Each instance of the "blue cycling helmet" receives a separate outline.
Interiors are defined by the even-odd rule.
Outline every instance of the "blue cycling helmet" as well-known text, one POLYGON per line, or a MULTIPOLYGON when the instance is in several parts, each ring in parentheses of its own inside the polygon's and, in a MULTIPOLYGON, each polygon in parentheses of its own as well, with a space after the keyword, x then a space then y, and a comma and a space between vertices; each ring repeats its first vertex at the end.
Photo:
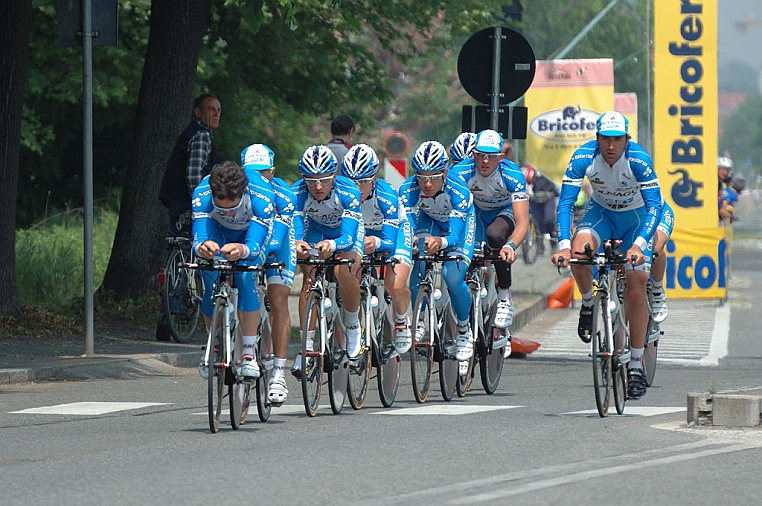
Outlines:
POLYGON ((373 148, 365 144, 358 144, 351 147, 343 158, 341 169, 344 176, 354 179, 370 178, 376 175, 379 165, 379 160, 373 148))
POLYGON ((448 165, 449 160, 444 147, 439 141, 424 141, 416 150, 412 159, 413 171, 421 173, 434 172, 446 169, 448 165))
POLYGON ((299 163, 299 171, 302 176, 320 175, 333 173, 337 171, 337 162, 336 158, 330 149, 324 145, 315 145, 308 148, 304 153, 299 163))
POLYGON ((453 165, 459 163, 470 156, 472 148, 475 146, 476 134, 471 132, 463 132, 453 141, 449 150, 453 165))

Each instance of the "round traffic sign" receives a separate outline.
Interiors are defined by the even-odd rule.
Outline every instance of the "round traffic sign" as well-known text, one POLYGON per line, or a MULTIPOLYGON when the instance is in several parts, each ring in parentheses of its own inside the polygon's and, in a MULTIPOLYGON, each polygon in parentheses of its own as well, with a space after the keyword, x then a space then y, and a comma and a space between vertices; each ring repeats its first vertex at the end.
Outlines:
POLYGON ((481 30, 470 37, 463 46, 459 54, 457 65, 460 82, 468 94, 480 103, 491 104, 492 83, 494 52, 493 40, 497 28, 501 29, 499 105, 505 105, 522 96, 530 86, 534 78, 536 67, 535 55, 529 42, 520 34, 514 30, 505 27, 492 27, 481 30))
POLYGON ((383 142, 385 152, 388 158, 395 159, 404 158, 409 149, 409 141, 407 137, 403 132, 395 131, 386 136, 383 142))

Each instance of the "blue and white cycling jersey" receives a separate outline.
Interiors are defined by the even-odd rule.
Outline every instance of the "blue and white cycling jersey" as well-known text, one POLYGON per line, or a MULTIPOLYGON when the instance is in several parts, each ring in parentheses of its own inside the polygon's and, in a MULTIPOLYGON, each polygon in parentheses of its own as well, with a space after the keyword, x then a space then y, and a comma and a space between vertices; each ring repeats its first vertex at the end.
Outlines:
POLYGON ((602 216, 611 215, 610 222, 629 221, 623 213, 634 212, 641 216, 635 220, 639 223, 633 242, 645 251, 655 231, 661 214, 662 198, 658 180, 656 176, 650 156, 641 146, 634 142, 628 142, 623 155, 613 166, 609 166, 600 153, 597 140, 592 140, 577 149, 572 156, 565 173, 558 207, 559 249, 569 249, 571 245, 571 231, 573 208, 585 175, 593 189, 587 212, 599 206, 602 216))
POLYGON ((460 253, 467 257, 469 261, 473 254, 473 228, 469 226, 469 217, 473 217, 473 198, 470 192, 461 179, 456 176, 448 175, 441 191, 437 194, 431 197, 424 196, 419 188, 416 175, 405 180, 400 189, 400 203, 405 213, 405 219, 411 226, 414 236, 426 230, 428 221, 435 221, 444 234, 444 248, 464 249, 460 253))
MULTIPOLYGON (((444 263, 442 273, 450 295, 454 309, 459 321, 468 320, 471 303, 470 294, 464 278, 474 250, 475 216, 472 195, 461 179, 454 175, 448 175, 441 191, 432 197, 423 196, 419 187, 415 174, 406 180, 400 188, 400 203, 405 212, 405 222, 413 231, 413 235, 424 236, 428 235, 443 236, 443 248, 462 256, 464 260, 459 262, 449 261, 444 263)), ((422 272, 421 262, 414 262, 410 285, 413 301, 416 297, 422 272)))
MULTIPOLYGON (((211 240, 222 246, 229 243, 240 243, 245 245, 246 250, 241 260, 258 266, 264 263, 268 243, 272 232, 275 198, 269 184, 261 175, 249 178, 249 183, 234 214, 228 216, 225 211, 215 207, 207 175, 194 190, 192 202, 192 221, 193 249, 198 255, 198 249, 203 242, 211 240)), ((259 309, 259 301, 254 276, 250 273, 236 273, 235 281, 239 291, 238 308, 244 311, 255 311, 259 309)), ((211 316, 213 308, 212 291, 215 275, 212 271, 203 271, 205 282, 205 293, 202 302, 202 311, 207 316, 211 316)))
POLYGON ((513 202, 529 200, 526 182, 522 172, 514 163, 508 160, 502 160, 495 171, 490 175, 486 177, 479 174, 475 160, 469 157, 452 168, 465 183, 473 195, 476 215, 476 242, 480 243, 487 240, 486 229, 498 215, 508 216, 514 222, 512 206, 513 202))
POLYGON ((361 196, 358 188, 354 182, 343 176, 336 176, 330 194, 322 201, 318 202, 309 192, 306 183, 302 179, 290 186, 296 199, 296 208, 294 214, 294 227, 295 239, 305 241, 312 245, 325 239, 333 241, 333 252, 354 251, 363 256, 365 233, 361 205, 361 196))
POLYGON ((394 188, 385 180, 376 180, 374 188, 365 201, 361 205, 366 237, 371 236, 376 238, 376 250, 380 252, 388 252, 400 261, 410 264, 412 253, 412 232, 410 226, 404 226, 404 210, 400 204, 398 195, 394 188))
POLYGON ((662 207, 660 220, 656 230, 661 230, 668 238, 671 237, 672 232, 674 228, 674 212, 669 204, 665 200, 662 207))
POLYGON ((489 176, 485 177, 479 174, 475 160, 471 158, 467 158, 462 162, 456 165, 452 169, 466 184, 473 196, 475 206, 478 214, 482 211, 501 213, 501 211, 510 210, 512 203, 518 201, 529 200, 525 178, 518 166, 508 160, 502 160, 495 171, 489 176))
MULTIPOLYGON (((267 255, 267 262, 282 262, 285 266, 280 269, 267 269, 266 274, 268 284, 281 284, 291 287, 293 283, 296 269, 296 253, 294 236, 293 219, 295 208, 295 198, 288 183, 279 178, 272 178, 269 182, 275 198, 275 210, 272 233, 268 244, 267 255)), ((259 171, 251 169, 246 171, 250 178, 254 177, 251 172, 261 175, 259 171)))

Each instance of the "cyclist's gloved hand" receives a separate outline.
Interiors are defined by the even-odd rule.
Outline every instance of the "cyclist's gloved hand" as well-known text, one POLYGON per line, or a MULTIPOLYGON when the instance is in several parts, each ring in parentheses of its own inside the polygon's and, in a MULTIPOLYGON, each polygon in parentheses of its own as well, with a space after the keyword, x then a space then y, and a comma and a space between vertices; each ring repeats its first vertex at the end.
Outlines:
POLYGON ((217 253, 220 252, 220 248, 218 244, 214 241, 210 240, 205 240, 198 248, 198 255, 207 260, 212 260, 217 253))
POLYGON ((442 248, 442 237, 429 236, 425 238, 425 247, 426 253, 430 254, 434 254, 442 248))
POLYGON ((220 252, 225 256, 228 261, 234 262, 239 260, 245 256, 246 250, 245 245, 238 243, 228 243, 220 248, 220 252))

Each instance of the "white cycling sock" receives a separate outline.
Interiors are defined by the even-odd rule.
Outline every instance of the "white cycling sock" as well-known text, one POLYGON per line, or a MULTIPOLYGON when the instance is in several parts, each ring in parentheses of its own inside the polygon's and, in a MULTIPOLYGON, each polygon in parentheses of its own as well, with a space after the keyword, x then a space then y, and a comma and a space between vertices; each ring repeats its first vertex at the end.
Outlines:
POLYGON ((248 356, 252 358, 256 356, 256 344, 260 336, 255 335, 253 336, 243 336, 242 340, 243 346, 242 353, 242 357, 248 356))
POLYGON ((350 326, 354 326, 359 325, 359 308, 357 311, 351 312, 347 311, 346 316, 346 325, 350 326))
POLYGON ((503 301, 506 300, 511 300, 511 295, 510 288, 501 288, 499 289, 498 290, 498 296, 499 300, 503 301))
POLYGON ((584 293, 582 295, 582 305, 588 307, 594 305, 593 293, 592 290, 590 292, 584 293))
POLYGON ((396 323, 397 322, 401 323, 403 322, 407 322, 407 314, 400 314, 395 312, 396 323))
POLYGON ((652 292, 657 293, 661 292, 662 290, 662 282, 657 282, 654 280, 652 280, 652 292))
POLYGON ((273 362, 274 365, 272 373, 272 379, 276 379, 276 378, 285 376, 284 371, 286 362, 286 358, 275 358, 273 362))
POLYGON ((644 348, 631 348, 631 359, 628 365, 628 369, 638 369, 642 370, 642 357, 644 353, 644 348))

